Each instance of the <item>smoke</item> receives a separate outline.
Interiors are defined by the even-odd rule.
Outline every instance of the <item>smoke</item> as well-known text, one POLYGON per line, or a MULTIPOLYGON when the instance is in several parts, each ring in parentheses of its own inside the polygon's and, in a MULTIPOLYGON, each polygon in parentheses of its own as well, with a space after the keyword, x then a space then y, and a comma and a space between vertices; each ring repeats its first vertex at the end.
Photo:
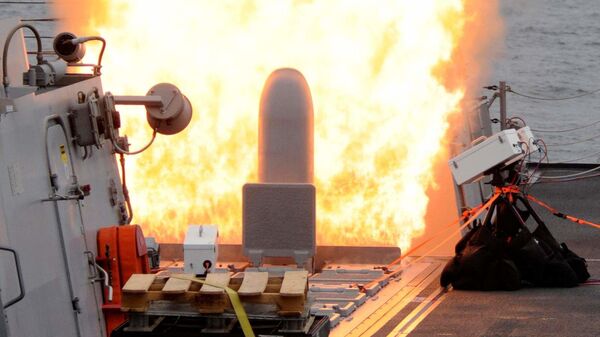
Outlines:
MULTIPOLYGON (((457 154, 462 145, 468 143, 465 122, 480 92, 483 85, 487 84, 493 60, 497 57, 504 47, 503 42, 504 27, 499 7, 499 0, 463 0, 465 15, 465 21, 457 22, 455 26, 461 36, 449 62, 440 64, 436 70, 436 75, 449 89, 453 90, 462 88, 465 93, 461 106, 461 111, 450 116, 449 121, 450 127, 442 150, 434 167, 434 178, 435 184, 428 189, 427 194, 430 198, 426 215, 426 229, 422 236, 413 239, 412 244, 415 245, 432 236, 444 232, 436 242, 447 237, 451 231, 446 226, 455 220, 459 214, 455 197, 454 184, 447 163, 450 158, 457 154)), ((446 244, 430 254, 436 255, 453 255, 452 251, 454 243, 458 240, 459 234, 454 234, 455 238, 448 240, 446 244)), ((416 251, 414 255, 420 255, 428 252, 432 245, 430 244, 416 251)))
MULTIPOLYGON (((258 21, 272 18, 284 1, 263 2, 249 1, 228 3, 223 13, 227 14, 226 19, 234 19, 245 30, 232 34, 223 27, 229 21, 212 18, 208 15, 215 12, 214 8, 207 8, 205 13, 196 13, 200 5, 196 2, 183 3, 187 9, 193 8, 192 13, 184 13, 166 0, 163 4, 158 2, 110 1, 96 1, 56 0, 55 5, 56 16, 64 19, 61 28, 79 35, 101 34, 96 29, 102 26, 110 35, 109 47, 113 47, 106 55, 105 82, 112 75, 111 89, 126 94, 127 89, 138 89, 135 95, 140 93, 138 87, 153 84, 157 79, 150 70, 162 70, 160 81, 173 78, 178 74, 184 74, 186 79, 192 79, 195 84, 182 87, 183 91, 195 93, 205 99, 199 101, 203 109, 202 123, 208 123, 211 114, 222 108, 221 104, 234 106, 235 100, 226 99, 232 88, 232 83, 239 83, 239 87, 234 87, 236 100, 241 101, 245 98, 239 95, 245 87, 241 77, 224 76, 229 74, 228 68, 240 69, 234 63, 252 60, 252 55, 247 55, 260 45, 253 38, 263 32, 263 40, 269 40, 277 32, 270 31, 266 34, 261 30, 256 30, 259 25, 248 21, 255 17, 258 21), (250 44, 244 54, 236 53, 223 54, 215 60, 211 55, 227 44, 238 45, 246 43, 250 44), (147 14, 155 14, 153 19, 140 14, 136 18, 128 17, 128 13, 141 13, 134 11, 128 11, 127 7, 135 9, 137 4, 143 10, 153 6, 163 8, 156 14, 149 10, 147 14), (149 52, 145 47, 142 52, 125 55, 127 46, 145 46, 154 45, 156 49, 149 52), (259 4, 277 9, 260 12, 270 14, 266 17, 256 16, 257 10, 251 4, 259 4), (140 26, 138 34, 129 36, 122 27, 135 27, 140 26), (205 30, 190 37, 184 30, 193 30, 194 26, 205 30), (163 40, 156 35, 167 30, 176 33, 163 40), (180 50, 173 53, 171 47, 175 45, 192 52, 187 54, 180 50), (217 78, 205 69, 219 69, 221 77, 217 78), (139 65, 145 62, 153 67, 146 69, 139 65), (114 46, 122 48, 113 55, 114 46), (184 67, 172 67, 173 64, 187 65, 184 67), (200 63, 205 59, 211 62, 205 64, 200 63), (190 75, 189 69, 194 69, 194 75, 190 75), (213 91, 206 94, 205 87, 213 91), (237 59, 228 54, 236 54, 237 59), (113 75, 118 72, 119 79, 113 75), (160 44, 168 40, 169 44, 160 44), (204 67, 193 67, 198 64, 204 67), (155 16, 161 16, 162 21, 155 16)), ((463 7, 460 13, 449 13, 442 18, 445 27, 451 27, 453 36, 457 36, 458 43, 445 61, 439 63, 433 72, 435 76, 446 88, 448 92, 463 92, 465 98, 462 102, 462 114, 459 110, 448 118, 451 129, 445 138, 446 144, 438 155, 434 168, 434 185, 427 190, 429 201, 427 208, 425 238, 440 227, 456 218, 457 213, 452 182, 447 165, 447 160, 450 155, 450 147, 456 136, 460 134, 464 125, 462 121, 472 98, 477 96, 478 89, 485 80, 488 73, 490 62, 501 46, 499 42, 502 32, 502 23, 499 15, 498 4, 499 0, 462 0, 463 7)), ((208 193, 207 181, 217 185, 238 176, 241 170, 236 167, 236 171, 220 170, 218 165, 230 161, 235 162, 237 166, 244 165, 255 157, 253 149, 247 149, 249 140, 254 142, 252 130, 243 127, 243 123, 255 125, 247 118, 243 120, 233 118, 229 119, 239 131, 233 132, 226 128, 221 127, 226 120, 215 119, 219 130, 226 130, 221 134, 231 134, 231 141, 239 142, 232 149, 223 147, 219 142, 202 146, 202 151, 205 161, 184 156, 186 162, 180 161, 180 167, 168 173, 156 176, 154 190, 160 190, 169 182, 168 187, 176 186, 181 193, 172 193, 169 198, 195 199, 209 206, 194 204, 190 216, 191 221, 215 221, 220 224, 229 222, 232 233, 239 232, 239 227, 234 226, 230 220, 239 218, 238 213, 239 205, 231 201, 239 202, 239 189, 225 189, 220 186, 215 190, 225 190, 231 193, 220 198, 215 194, 208 193), (187 176, 182 173, 191 173, 190 167, 197 172, 199 167, 207 174, 200 176, 191 184, 182 184, 174 178, 187 176), (217 214, 214 210, 230 213, 217 214)), ((402 53, 390 53, 389 48, 400 37, 407 36, 406 31, 417 35, 419 30, 427 27, 402 26, 403 30, 388 29, 381 37, 379 53, 386 62, 377 57, 372 60, 374 70, 368 70, 377 73, 377 79, 388 78, 395 78, 387 93, 394 92, 385 97, 390 105, 412 97, 404 97, 398 87, 396 78, 402 77, 393 67, 381 68, 382 64, 392 65, 402 63, 401 57, 405 54, 414 54, 416 58, 428 56, 419 54, 415 47, 401 49, 402 53)), ((157 196, 152 199, 149 192, 132 189, 135 197, 142 196, 147 192, 149 202, 146 208, 157 208, 164 211, 164 216, 170 227, 160 227, 160 234, 173 236, 181 233, 172 219, 176 215, 187 214, 185 209, 167 210, 170 205, 164 197, 157 196)), ((128 168, 129 172, 134 172, 141 177, 147 172, 156 173, 164 161, 182 159, 169 152, 156 152, 160 143, 160 139, 153 149, 154 154, 149 152, 140 156, 145 163, 132 170, 128 168)), ((379 148, 376 164, 386 165, 386 170, 393 170, 404 163, 403 153, 414 147, 409 146, 399 148, 394 141, 389 141, 386 148, 379 148)), ((365 187, 365 179, 352 176, 356 171, 349 166, 348 174, 335 176, 342 178, 335 191, 342 201, 344 197, 351 197, 353 192, 360 196, 365 187)), ((347 116, 363 120, 368 117, 373 117, 372 105, 367 104, 373 96, 366 93, 358 99, 340 99, 341 103, 332 104, 330 110, 350 110, 361 104, 368 107, 369 114, 365 113, 347 116)), ((361 74, 357 66, 352 66, 354 70, 335 77, 340 80, 333 87, 336 93, 345 87, 350 90, 359 85, 361 74)), ((351 18, 357 22, 349 32, 351 36, 379 25, 377 21, 366 24, 358 19, 368 14, 364 11, 357 11, 361 14, 351 18)), ((400 218, 407 218, 411 207, 402 213, 391 203, 376 202, 372 204, 366 204, 365 209, 384 208, 400 218)), ((333 228, 339 232, 332 233, 345 235, 350 231, 356 231, 359 239, 369 240, 362 229, 348 221, 345 227, 333 228)), ((335 63, 327 63, 327 67, 313 68, 314 78, 325 78, 328 70, 345 61, 337 59, 335 63)), ((343 56, 359 65, 365 61, 356 56, 369 53, 359 53, 355 45, 343 56)), ((292 16, 298 21, 288 21, 277 28, 310 22, 308 13, 317 16, 307 10, 303 16, 292 16)), ((347 146, 350 150, 359 146, 358 136, 348 133, 330 138, 337 142, 354 137, 355 141, 347 146)), ((314 21, 331 29, 340 29, 340 20, 331 17, 327 20, 314 21)), ((413 195, 407 196, 392 188, 389 193, 393 201, 410 202, 407 198, 416 197, 413 195)), ((409 76, 413 72, 407 72, 400 82, 409 83, 404 90, 415 87, 416 78, 409 76)), ((391 236, 394 229, 383 226, 377 232, 379 237, 391 236)), ((240 109, 222 109, 222 117, 237 117, 232 113, 240 109)), ((207 140, 214 131, 207 127, 194 134, 202 134, 207 140)), ((357 153, 355 158, 348 154, 344 159, 352 159, 359 164, 363 159, 363 153, 357 153)), ((280 57, 276 48, 258 56, 280 57)), ((376 3, 368 4, 349 1, 348 6, 352 3, 373 9, 376 3)), ((316 54, 300 58, 299 63, 306 63, 312 60, 316 54)), ((184 140, 184 136, 179 135, 168 139, 173 143, 184 140)), ((427 92, 432 100, 440 99, 439 93, 427 92)), ((218 2, 208 3, 207 7, 223 7, 218 2)), ((322 45, 318 50, 328 50, 334 44, 322 45)), ((261 74, 269 69, 260 68, 259 78, 267 78, 261 74)), ((300 54, 301 50, 294 49, 287 54, 300 54)), ((415 132, 414 138, 424 137, 422 132, 415 132)), ((446 0, 432 1, 435 4, 445 4, 446 0)), ((291 40, 296 36, 287 36, 287 30, 281 33, 291 40)), ((419 7, 405 4, 401 8, 412 8, 419 7)), ((384 223, 378 219, 369 219, 374 223, 384 223)), ((318 40, 319 36, 311 36, 309 41, 318 40)), ((420 118, 402 124, 411 125, 420 118)), ((404 128, 398 128, 397 133, 405 133, 404 128)), ((315 118, 323 119, 324 113, 315 118)), ((401 2, 390 2, 390 6, 401 2)), ((132 177, 131 183, 135 182, 136 177, 132 177)), ((298 35, 309 36, 307 32, 298 35)), ((420 44, 431 42, 423 40, 420 44)), ((244 175, 241 180, 248 181, 244 175)), ((406 127, 410 131, 415 127, 406 127)), ((350 209, 348 215, 354 215, 350 209)), ((321 5, 329 0, 322 0, 321 5)), ((401 109, 403 113, 409 109, 401 109)), ((365 178, 373 176, 369 173, 365 178)), ((380 169, 376 174, 382 174, 380 169)), ((416 76, 423 75, 417 72, 416 76)), ((204 127, 198 124, 197 128, 204 127)), ((248 109, 249 104, 243 108, 248 109)), ((337 182, 333 180, 332 186, 337 182)), ((125 130, 130 134, 131 130, 125 130)), ((400 14, 405 15, 403 10, 400 14)))
MULTIPOLYGON (((106 1, 82 0, 55 0, 52 7, 55 17, 61 18, 59 25, 60 30, 71 32, 79 36, 84 35, 95 35, 99 33, 94 28, 104 24, 110 14, 106 1)), ((112 9, 117 11, 120 9, 112 9)))
POLYGON ((465 100, 474 99, 483 83, 485 83, 490 70, 491 63, 504 46, 502 38, 504 29, 499 7, 499 0, 480 1, 476 0, 463 0, 465 15, 464 21, 460 24, 461 36, 459 45, 455 49, 449 63, 440 65, 436 73, 449 89, 454 89, 463 85, 465 89, 465 100))

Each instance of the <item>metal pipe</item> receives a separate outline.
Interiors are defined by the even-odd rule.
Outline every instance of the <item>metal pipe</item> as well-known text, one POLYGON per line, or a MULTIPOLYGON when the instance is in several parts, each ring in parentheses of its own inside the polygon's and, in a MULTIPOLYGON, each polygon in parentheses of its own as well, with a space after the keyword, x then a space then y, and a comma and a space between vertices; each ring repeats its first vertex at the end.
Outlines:
POLYGON ((15 32, 22 28, 27 28, 31 30, 34 35, 36 39, 37 45, 37 64, 39 65, 43 63, 42 44, 41 40, 40 35, 36 28, 29 24, 25 24, 21 23, 13 28, 8 34, 3 48, 2 67, 3 84, 4 86, 6 97, 8 97, 8 91, 7 89, 9 85, 8 70, 8 62, 7 60, 10 43, 15 32))
MULTIPOLYGON (((54 207, 58 230, 63 260, 65 267, 66 276, 71 300, 73 301, 75 297, 68 260, 68 255, 66 247, 62 223, 57 200, 53 201, 54 207)), ((50 180, 53 175, 50 156, 50 151, 48 147, 48 131, 50 127, 50 122, 53 121, 60 126, 66 138, 67 138, 66 129, 61 117, 56 114, 48 116, 44 119, 44 130, 45 136, 44 136, 48 173, 50 180)), ((77 332, 77 336, 81 337, 81 329, 78 318, 78 313, 74 309, 73 315, 77 332)), ((76 179, 73 165, 70 165, 72 175, 71 179, 76 179)), ((67 145, 69 158, 71 158, 71 152, 69 147, 67 145)), ((51 189, 55 189, 52 185, 51 189)))
MULTIPOLYGON (((69 139, 69 135, 67 134, 67 130, 61 117, 57 115, 51 115, 46 118, 45 123, 45 136, 47 159, 48 160, 49 176, 52 176, 47 139, 49 124, 49 120, 54 120, 60 127, 66 139, 69 139)), ((66 257, 66 249, 64 245, 64 235, 62 229, 62 222, 60 219, 60 215, 58 207, 58 199, 54 199, 54 207, 57 219, 57 223, 61 239, 61 243, 63 250, 63 256, 66 257)), ((82 238, 85 250, 90 251, 86 239, 81 201, 77 199, 76 202, 78 210, 80 222, 82 238)), ((71 170, 71 180, 72 184, 77 185, 78 181, 73 163, 71 147, 67 146, 69 162, 71 170)), ((66 268, 71 296, 74 300, 74 292, 72 288, 72 283, 70 277, 70 271, 68 261, 68 259, 65 259, 66 268)), ((100 303, 96 291, 92 288, 92 292, 96 306, 96 308, 100 308, 100 303)), ((105 327, 99 314, 97 309, 99 329, 102 333, 105 327)), ((76 326, 78 331, 78 335, 81 336, 80 329, 77 317, 77 312, 75 311, 76 326)), ((94 289, 94 284, 93 282, 89 285, 94 289)))
POLYGON ((126 220, 126 224, 130 224, 133 218, 133 210, 128 190, 126 180, 126 175, 125 158, 123 153, 120 153, 121 175, 122 173, 122 190, 125 201, 127 207, 128 217, 126 220))
POLYGON ((507 129, 506 128, 507 112, 506 91, 507 90, 506 83, 505 81, 500 81, 499 83, 499 87, 500 109, 500 126, 501 130, 507 129))
POLYGON ((141 105, 153 107, 163 107, 162 97, 153 95, 151 96, 113 96, 114 104, 117 105, 141 105))
POLYGON ((101 71, 103 55, 106 47, 106 43, 105 39, 99 36, 85 36, 87 37, 82 37, 76 38, 70 41, 74 44, 74 45, 84 43, 90 41, 98 41, 102 43, 102 45, 98 58, 97 64, 94 68, 94 75, 98 75, 97 76, 101 75, 101 71))

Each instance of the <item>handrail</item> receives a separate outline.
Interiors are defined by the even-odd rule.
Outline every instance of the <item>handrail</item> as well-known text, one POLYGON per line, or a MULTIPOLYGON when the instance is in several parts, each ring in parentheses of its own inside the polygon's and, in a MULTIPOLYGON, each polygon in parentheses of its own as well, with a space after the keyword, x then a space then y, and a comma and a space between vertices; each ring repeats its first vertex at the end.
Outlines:
POLYGON ((5 247, 0 247, 0 250, 5 251, 7 251, 13 254, 16 266, 18 280, 19 286, 19 295, 15 298, 9 301, 5 304, 3 306, 4 310, 11 306, 22 300, 25 296, 25 290, 23 284, 23 280, 21 271, 20 264, 17 252, 13 249, 5 247))

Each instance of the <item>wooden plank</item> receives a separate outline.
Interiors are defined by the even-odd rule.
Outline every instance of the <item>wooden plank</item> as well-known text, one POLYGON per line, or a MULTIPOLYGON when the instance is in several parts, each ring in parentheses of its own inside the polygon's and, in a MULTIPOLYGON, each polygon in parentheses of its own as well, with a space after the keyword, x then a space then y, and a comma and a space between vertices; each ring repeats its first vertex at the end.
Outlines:
POLYGON ((162 290, 163 293, 172 294, 180 294, 184 293, 188 291, 192 283, 191 279, 195 276, 192 274, 179 274, 174 277, 170 277, 166 283, 162 290))
POLYGON ((126 283, 122 290, 123 292, 130 293, 146 293, 156 278, 156 274, 133 274, 126 283))
POLYGON ((287 271, 285 272, 282 284, 280 291, 281 296, 304 296, 307 286, 308 275, 308 271, 302 270, 304 271, 287 271))
POLYGON ((239 296, 254 296, 262 294, 266 288, 268 281, 268 272, 244 272, 244 278, 238 292, 239 296))
MULTIPOLYGON (((227 286, 230 281, 230 274, 227 272, 223 273, 208 273, 206 278, 206 282, 211 284, 223 286, 227 286)), ((207 284, 203 284, 200 290, 200 294, 224 294, 224 289, 219 288, 211 286, 207 284)))

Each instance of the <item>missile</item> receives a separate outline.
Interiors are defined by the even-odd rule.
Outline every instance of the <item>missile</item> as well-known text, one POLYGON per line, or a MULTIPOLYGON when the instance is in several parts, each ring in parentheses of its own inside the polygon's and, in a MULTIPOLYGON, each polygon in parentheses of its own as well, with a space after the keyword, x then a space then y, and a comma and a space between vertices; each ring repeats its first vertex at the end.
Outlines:
POLYGON ((297 70, 289 68, 283 68, 274 71, 268 78, 264 86, 260 101, 259 117, 258 164, 258 183, 313 183, 314 134, 313 129, 314 124, 312 99, 308 83, 302 74, 297 70))

